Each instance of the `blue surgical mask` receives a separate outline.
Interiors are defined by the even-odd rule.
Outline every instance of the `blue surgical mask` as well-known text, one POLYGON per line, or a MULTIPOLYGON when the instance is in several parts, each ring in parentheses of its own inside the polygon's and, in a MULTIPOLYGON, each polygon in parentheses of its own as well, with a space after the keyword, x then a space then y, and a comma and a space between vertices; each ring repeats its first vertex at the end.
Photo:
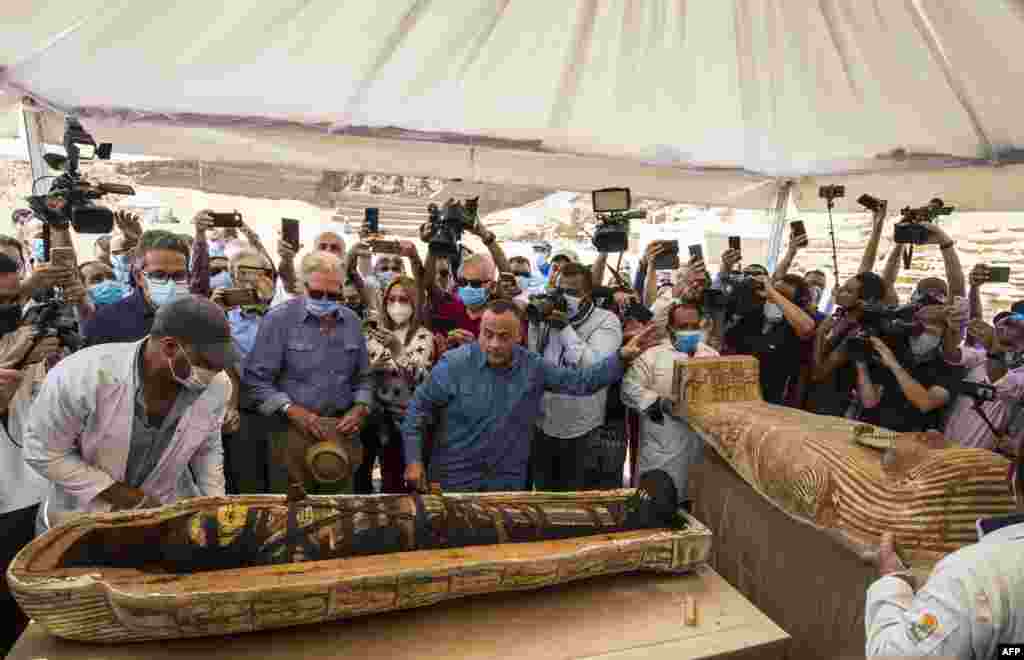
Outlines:
POLYGON ((187 283, 178 283, 173 280, 161 281, 154 280, 144 275, 149 293, 149 297, 155 307, 160 307, 174 301, 175 299, 189 295, 189 287, 187 283))
POLYGON ((116 303, 122 299, 126 294, 128 290, 123 284, 114 280, 106 280, 92 286, 89 290, 91 298, 96 305, 104 305, 116 303))
POLYGON ((701 330, 689 330, 687 331, 679 331, 675 333, 673 344, 674 348, 679 352, 691 355, 697 350, 699 344, 705 341, 706 335, 705 331, 701 330))
POLYGON ((566 295, 565 297, 567 305, 567 313, 570 318, 574 318, 579 312, 581 301, 579 297, 566 295))
POLYGON ((464 305, 472 307, 478 307, 486 304, 489 298, 489 293, 488 289, 483 287, 478 288, 467 286, 458 288, 457 293, 464 305))
POLYGON ((130 263, 129 256, 125 254, 111 255, 111 262, 114 272, 116 280, 125 285, 130 284, 130 263))
POLYGON ((522 275, 518 275, 515 279, 520 290, 527 291, 531 286, 531 280, 530 276, 522 275))
POLYGON ((340 307, 340 302, 324 299, 318 300, 306 297, 306 309, 315 316, 322 318, 336 314, 340 307))
POLYGON ((210 278, 210 285, 211 289, 222 289, 231 288, 233 284, 230 273, 226 271, 223 271, 210 278))
POLYGON ((775 303, 766 303, 764 306, 764 315, 766 321, 778 321, 783 319, 784 315, 782 307, 775 303))
POLYGON ((35 238, 31 240, 32 252, 32 256, 36 263, 43 263, 45 259, 44 239, 40 238, 35 238))

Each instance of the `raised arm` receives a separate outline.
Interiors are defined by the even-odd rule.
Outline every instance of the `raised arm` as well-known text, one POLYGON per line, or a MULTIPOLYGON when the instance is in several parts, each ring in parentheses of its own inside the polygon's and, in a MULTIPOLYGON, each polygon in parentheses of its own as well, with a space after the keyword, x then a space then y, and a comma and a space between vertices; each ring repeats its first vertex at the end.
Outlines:
POLYGON ((950 301, 956 297, 964 297, 966 293, 965 280, 962 267, 955 247, 955 243, 944 230, 934 223, 925 223, 931 235, 931 241, 938 244, 944 261, 950 301))
POLYGON ((889 252, 882 276, 886 291, 883 300, 885 304, 892 305, 898 304, 898 297, 895 290, 895 283, 902 264, 902 259, 905 249, 904 245, 893 242, 889 252))
POLYGON ((990 274, 989 267, 985 264, 977 264, 971 271, 969 280, 970 286, 968 298, 969 304, 969 320, 979 320, 983 319, 983 306, 980 295, 983 284, 989 280, 990 274))
POLYGON ((880 204, 873 214, 872 230, 863 255, 857 274, 873 271, 877 260, 877 254, 880 240, 886 219, 887 209, 887 201, 883 200, 879 200, 880 204))
POLYGON ((777 266, 772 276, 772 280, 779 280, 787 274, 798 251, 802 248, 808 246, 808 237, 805 235, 799 237, 795 240, 791 239, 784 255, 777 266))
POLYGON ((604 279, 608 253, 603 252, 599 252, 594 262, 591 267, 592 286, 597 287, 602 286, 604 279))
POLYGON ((193 220, 195 227, 195 234, 191 253, 190 276, 190 290, 192 294, 208 297, 211 292, 209 280, 209 251, 206 233, 212 226, 212 218, 206 210, 199 212, 193 220))

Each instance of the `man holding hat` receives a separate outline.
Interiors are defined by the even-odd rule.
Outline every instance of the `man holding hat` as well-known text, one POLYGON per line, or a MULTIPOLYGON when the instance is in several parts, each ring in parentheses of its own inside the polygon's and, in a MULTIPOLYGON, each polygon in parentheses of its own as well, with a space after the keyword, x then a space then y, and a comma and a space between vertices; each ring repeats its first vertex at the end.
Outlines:
POLYGON ((175 299, 157 310, 150 334, 138 342, 105 344, 84 349, 64 359, 48 373, 29 414, 23 450, 27 463, 51 482, 37 519, 37 532, 42 532, 75 514, 158 506, 198 495, 224 495, 221 429, 231 385, 223 370, 238 362, 228 322, 221 308, 207 299, 190 295, 175 299))

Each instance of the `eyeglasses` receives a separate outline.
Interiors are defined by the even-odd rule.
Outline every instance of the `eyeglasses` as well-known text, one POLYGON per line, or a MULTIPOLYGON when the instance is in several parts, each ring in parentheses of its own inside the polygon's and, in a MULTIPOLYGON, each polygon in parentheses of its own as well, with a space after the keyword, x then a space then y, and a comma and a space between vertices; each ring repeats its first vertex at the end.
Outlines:
POLYGON ((209 272, 211 276, 215 276, 227 271, 228 269, 225 267, 210 267, 209 272))
POLYGON ((341 302, 344 298, 343 293, 335 293, 312 289, 307 286, 306 289, 307 296, 311 299, 316 300, 322 300, 324 299, 335 302, 341 302))
POLYGON ((240 275, 247 275, 255 277, 261 276, 273 277, 274 273, 273 269, 260 267, 242 266, 238 266, 237 269, 240 275))
POLYGON ((401 273, 403 269, 399 266, 392 266, 390 267, 386 266, 382 266, 377 269, 378 272, 386 272, 401 273))
POLYGON ((337 254, 341 254, 343 251, 342 245, 336 244, 322 243, 318 245, 318 249, 322 251, 328 251, 337 254))
POLYGON ((187 282, 189 275, 187 271, 172 272, 158 271, 154 271, 150 272, 144 271, 144 276, 149 280, 159 283, 165 283, 172 280, 177 283, 183 283, 187 282))

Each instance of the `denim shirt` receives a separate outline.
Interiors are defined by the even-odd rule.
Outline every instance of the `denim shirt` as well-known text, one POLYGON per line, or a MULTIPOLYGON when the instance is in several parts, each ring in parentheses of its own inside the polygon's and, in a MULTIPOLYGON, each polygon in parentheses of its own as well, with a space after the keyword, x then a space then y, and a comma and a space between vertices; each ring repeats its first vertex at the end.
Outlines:
POLYGON ((447 434, 436 440, 430 468, 433 480, 438 480, 446 490, 493 490, 495 483, 511 490, 524 488, 532 427, 540 413, 544 391, 580 396, 593 394, 622 379, 624 367, 617 351, 601 362, 583 369, 560 368, 545 362, 542 357, 519 346, 515 347, 511 366, 503 369, 491 368, 477 342, 446 353, 432 371, 428 380, 417 388, 402 425, 406 463, 422 462, 422 433, 440 409, 446 410, 447 434))
POLYGON ((369 370, 367 346, 358 317, 344 306, 337 313, 337 326, 330 336, 321 333, 320 320, 306 310, 304 297, 298 297, 274 308, 265 315, 257 333, 253 348, 245 360, 242 377, 246 391, 264 415, 272 415, 287 403, 294 403, 322 416, 336 416, 342 414, 356 402, 371 406, 373 399, 373 378, 369 370))
POLYGON ((246 359, 251 352, 255 342, 258 330, 263 318, 261 314, 243 312, 239 306, 228 311, 227 316, 231 329, 231 333, 236 347, 242 360, 246 359))

